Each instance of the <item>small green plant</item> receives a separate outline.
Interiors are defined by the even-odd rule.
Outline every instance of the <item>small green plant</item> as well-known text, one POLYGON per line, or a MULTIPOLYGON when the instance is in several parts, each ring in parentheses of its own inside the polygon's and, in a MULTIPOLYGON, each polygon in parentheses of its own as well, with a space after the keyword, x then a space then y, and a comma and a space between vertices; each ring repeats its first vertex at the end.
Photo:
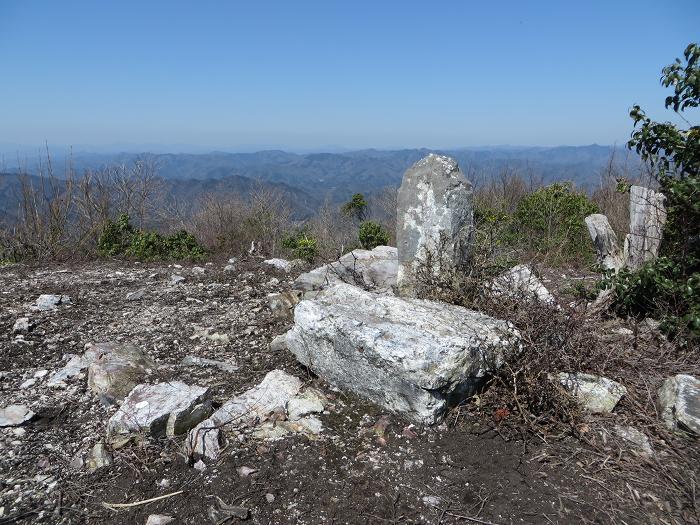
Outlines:
POLYGON ((108 256, 114 256, 122 254, 128 249, 134 231, 129 221, 129 216, 121 213, 116 221, 108 220, 104 226, 101 234, 98 240, 98 251, 102 254, 108 256))
POLYGON ((206 251, 199 244, 194 236, 185 230, 181 230, 169 236, 165 236, 153 231, 140 230, 134 229, 129 220, 129 216, 122 213, 116 221, 107 221, 98 240, 98 252, 106 256, 125 256, 143 260, 162 259, 191 260, 200 260, 206 255, 206 251))
POLYGON ((317 257, 318 253, 317 240, 306 231, 303 230, 287 236, 282 241, 283 247, 292 250, 295 257, 310 263, 317 257))
POLYGON ((370 250, 378 246, 387 245, 389 242, 389 235, 380 224, 373 221, 364 221, 360 226, 358 235, 361 246, 365 249, 370 250))

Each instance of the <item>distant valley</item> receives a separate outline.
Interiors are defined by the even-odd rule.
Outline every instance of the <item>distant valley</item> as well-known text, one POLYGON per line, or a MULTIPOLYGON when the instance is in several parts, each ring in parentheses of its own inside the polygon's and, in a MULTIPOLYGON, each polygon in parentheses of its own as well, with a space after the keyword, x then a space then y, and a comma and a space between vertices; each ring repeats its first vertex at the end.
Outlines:
MULTIPOLYGON (((626 165, 631 171, 637 170, 638 158, 622 147, 592 145, 574 147, 534 148, 499 147, 446 150, 411 149, 389 151, 365 150, 351 152, 298 154, 281 151, 263 151, 255 153, 161 154, 140 153, 100 154, 75 154, 71 160, 77 173, 116 164, 129 164, 138 159, 148 157, 155 165, 165 191, 178 201, 194 205, 201 196, 208 193, 248 195, 255 188, 260 186, 282 192, 293 205, 297 216, 308 216, 326 200, 336 203, 342 202, 355 192, 373 194, 387 187, 398 187, 405 169, 431 151, 447 154, 457 159, 466 175, 478 185, 507 170, 518 173, 525 178, 546 183, 563 180, 573 181, 578 187, 590 190, 599 183, 601 173, 613 159, 618 166, 626 165)), ((0 176, 0 218, 11 216, 16 207, 19 185, 16 174, 19 169, 7 169, 0 176)), ((54 166, 62 166, 55 170, 59 177, 67 160, 55 155, 54 166)), ((30 158, 25 169, 31 175, 39 170, 30 158)))

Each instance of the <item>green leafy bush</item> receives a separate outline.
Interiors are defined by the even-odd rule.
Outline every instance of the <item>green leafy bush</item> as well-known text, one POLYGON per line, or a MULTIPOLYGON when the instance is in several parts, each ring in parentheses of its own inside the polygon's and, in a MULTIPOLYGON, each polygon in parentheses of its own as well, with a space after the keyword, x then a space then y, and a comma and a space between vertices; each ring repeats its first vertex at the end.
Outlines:
POLYGON ((153 231, 139 230, 134 229, 129 221, 129 216, 122 213, 116 221, 107 221, 98 240, 98 252, 106 256, 124 256, 147 260, 158 259, 197 260, 201 259, 206 255, 206 251, 201 247, 194 236, 183 229, 167 237, 153 231))
POLYGON ((121 214, 116 221, 107 221, 98 240, 98 251, 102 254, 108 256, 114 256, 124 254, 128 248, 134 231, 129 221, 129 216, 126 214, 121 214))
POLYGON ((365 249, 370 250, 378 246, 387 245, 389 242, 389 235, 380 224, 373 221, 365 221, 360 226, 358 235, 361 246, 365 249))
POLYGON ((583 193, 576 192, 569 183, 556 183, 538 189, 521 200, 513 217, 513 227, 519 241, 539 253, 551 256, 556 260, 576 260, 583 256, 589 257, 593 254, 591 244, 584 222, 585 216, 598 212, 598 207, 583 193))
POLYGON ((306 231, 302 230, 286 237, 282 241, 282 245, 286 248, 292 250, 294 256, 307 262, 312 262, 317 257, 318 253, 317 240, 306 231))

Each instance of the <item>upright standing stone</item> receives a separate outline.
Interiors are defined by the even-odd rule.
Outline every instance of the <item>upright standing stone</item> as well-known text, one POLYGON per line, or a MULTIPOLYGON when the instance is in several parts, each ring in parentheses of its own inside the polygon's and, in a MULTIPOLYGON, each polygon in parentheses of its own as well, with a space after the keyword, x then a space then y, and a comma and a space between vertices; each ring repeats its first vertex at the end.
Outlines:
POLYGON ((625 247, 626 265, 631 269, 638 269, 647 261, 655 259, 657 256, 662 237, 662 232, 666 219, 666 212, 664 204, 665 196, 648 188, 633 185, 630 190, 630 232, 625 239, 625 247))
POLYGON ((606 216, 602 214, 593 214, 585 217, 585 222, 597 253, 597 263, 605 270, 613 270, 616 272, 620 270, 624 263, 618 243, 617 237, 606 216))
POLYGON ((420 284, 416 278, 416 269, 430 257, 432 264, 430 270, 434 272, 445 272, 465 266, 468 262, 474 227, 473 222, 472 187, 459 168, 455 160, 445 156, 430 154, 410 167, 404 175, 398 195, 397 226, 398 269, 397 284, 399 294, 406 297, 417 297, 420 293, 420 284))

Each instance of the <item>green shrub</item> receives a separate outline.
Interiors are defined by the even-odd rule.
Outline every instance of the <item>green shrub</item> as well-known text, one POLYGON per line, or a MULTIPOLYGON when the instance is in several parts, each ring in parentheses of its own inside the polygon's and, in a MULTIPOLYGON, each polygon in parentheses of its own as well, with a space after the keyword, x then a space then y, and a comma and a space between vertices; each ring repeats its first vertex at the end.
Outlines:
POLYGON ((108 220, 104 226, 101 234, 98 240, 98 252, 107 256, 114 256, 123 254, 128 248, 134 231, 129 221, 129 216, 126 214, 120 214, 117 221, 108 220))
POLYGON ((193 235, 183 229, 169 236, 164 236, 154 231, 136 230, 131 226, 128 215, 122 213, 116 221, 107 221, 98 240, 98 252, 106 256, 125 256, 143 260, 164 259, 187 260, 200 260, 206 255, 206 251, 201 247, 193 235))
POLYGON ((387 245, 389 242, 389 235, 380 224, 373 221, 365 221, 360 225, 358 237, 362 248, 370 250, 378 246, 387 245))
POLYGON ((317 257, 318 253, 317 240, 307 232, 304 229, 293 234, 286 236, 282 241, 283 247, 292 250, 295 257, 310 263, 317 257))
POLYGON ((513 229, 520 243, 541 254, 550 256, 556 260, 579 260, 583 256, 590 258, 593 253, 591 244, 584 222, 586 216, 599 211, 597 206, 585 194, 574 191, 570 183, 556 183, 538 189, 524 198, 518 205, 513 218, 513 229))

